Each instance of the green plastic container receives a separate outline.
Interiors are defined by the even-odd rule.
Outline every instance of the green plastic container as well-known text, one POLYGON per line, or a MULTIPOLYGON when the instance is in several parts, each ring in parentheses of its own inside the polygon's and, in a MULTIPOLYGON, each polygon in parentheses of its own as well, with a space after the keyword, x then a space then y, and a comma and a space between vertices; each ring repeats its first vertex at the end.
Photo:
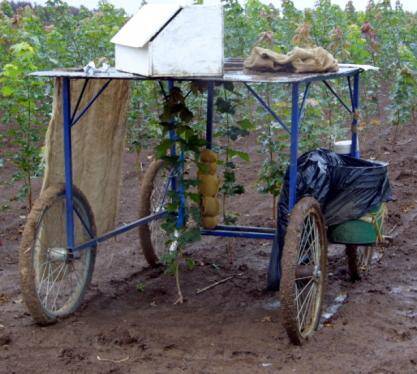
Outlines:
POLYGON ((328 227, 328 237, 330 242, 340 244, 370 245, 375 244, 381 239, 383 230, 383 223, 385 212, 385 204, 381 204, 378 208, 373 210, 363 217, 359 219, 347 221, 343 223, 328 227))

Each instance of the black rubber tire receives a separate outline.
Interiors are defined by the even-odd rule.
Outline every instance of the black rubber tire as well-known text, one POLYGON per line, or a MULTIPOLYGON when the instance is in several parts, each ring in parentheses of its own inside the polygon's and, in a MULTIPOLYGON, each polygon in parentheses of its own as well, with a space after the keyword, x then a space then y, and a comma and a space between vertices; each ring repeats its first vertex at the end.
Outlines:
POLYGON ((373 251, 373 246, 366 246, 360 247, 356 245, 346 245, 346 252, 348 268, 349 275, 352 282, 359 281, 364 273, 368 272, 370 268, 372 259, 373 251), (361 251, 361 253, 358 252, 361 251))
MULTIPOLYGON (((79 307, 82 301, 84 295, 91 281, 96 257, 96 246, 86 249, 87 263, 85 267, 85 276, 81 279, 79 289, 77 284, 77 293, 73 302, 69 304, 68 309, 62 312, 52 313, 44 308, 37 289, 35 262, 35 246, 39 230, 42 226, 43 219, 48 210, 63 199, 65 199, 65 186, 62 184, 48 187, 40 196, 35 203, 29 215, 23 232, 20 249, 19 258, 19 265, 21 289, 24 301, 35 322, 41 325, 45 325, 53 323, 59 318, 63 318, 75 312, 79 307)), ((74 186, 73 188, 74 204, 74 209, 82 218, 88 227, 88 232, 84 232, 88 239, 96 236, 96 229, 95 222, 92 210, 86 198, 80 190, 74 186)), ((63 248, 67 245, 63 243, 63 248)))
MULTIPOLYGON (((321 309, 327 281, 327 239, 324 221, 319 204, 313 197, 304 197, 295 206, 290 215, 286 234, 281 263, 282 275, 280 286, 280 298, 282 305, 282 310, 283 324, 286 331, 291 342, 296 345, 301 345, 308 337, 312 335, 317 328, 320 321, 321 309), (309 216, 313 216, 316 223, 320 246, 319 255, 319 265, 316 277, 317 281, 317 295, 312 296, 315 307, 311 315, 311 323, 308 330, 301 333, 298 318, 298 309, 295 290, 296 282, 300 282, 297 277, 297 271, 302 270, 304 265, 311 265, 307 263, 297 265, 299 256, 299 250, 302 239, 305 219, 309 216)), ((306 283, 311 283, 313 277, 306 283)), ((306 301, 308 306, 311 301, 306 301)), ((304 309, 302 305, 299 309, 304 309)))
MULTIPOLYGON (((151 207, 151 199, 155 181, 157 181, 159 173, 167 169, 167 164, 162 160, 153 160, 145 172, 140 190, 139 203, 139 219, 148 216, 153 213, 151 207)), ((152 240, 152 232, 151 225, 147 224, 139 226, 139 235, 140 243, 144 257, 150 266, 155 267, 160 266, 162 260, 157 256, 158 252, 161 252, 161 248, 155 248, 155 244, 152 240)))

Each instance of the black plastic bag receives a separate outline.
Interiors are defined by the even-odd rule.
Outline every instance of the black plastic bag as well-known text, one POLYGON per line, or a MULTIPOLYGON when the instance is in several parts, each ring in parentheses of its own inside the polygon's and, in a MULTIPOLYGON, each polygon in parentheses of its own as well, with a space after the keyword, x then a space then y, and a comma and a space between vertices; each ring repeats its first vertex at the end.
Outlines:
MULTIPOLYGON (((384 202, 392 200, 386 163, 369 161, 338 154, 325 149, 319 149, 304 154, 298 160, 298 169, 296 195, 296 203, 304 196, 312 196, 319 202, 325 219, 326 225, 330 226, 361 217, 384 202)), ((281 276, 280 264, 288 220, 289 186, 289 169, 287 169, 282 190, 278 201, 278 217, 277 234, 273 243, 268 272, 268 290, 278 290, 281 276)))

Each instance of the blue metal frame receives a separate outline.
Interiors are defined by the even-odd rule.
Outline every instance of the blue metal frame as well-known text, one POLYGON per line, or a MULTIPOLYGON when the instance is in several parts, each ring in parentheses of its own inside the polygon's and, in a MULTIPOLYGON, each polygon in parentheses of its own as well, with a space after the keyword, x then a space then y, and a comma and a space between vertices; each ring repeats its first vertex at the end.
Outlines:
POLYGON ((201 230, 201 235, 207 236, 230 237, 242 238, 255 239, 270 240, 274 240, 276 233, 267 233, 257 232, 245 231, 221 230, 217 228, 211 230, 204 230, 206 229, 201 230))
MULTIPOLYGON (((111 82, 111 78, 103 85, 97 93, 77 115, 78 110, 88 83, 88 79, 86 79, 72 114, 71 113, 71 85, 70 78, 64 76, 62 97, 63 115, 64 161, 65 171, 66 228, 67 236, 67 247, 71 252, 77 252, 96 245, 102 242, 139 226, 161 218, 167 214, 165 210, 137 220, 76 246, 74 242, 74 218, 71 129, 86 113, 111 82)), ((306 83, 302 100, 300 105, 300 82, 293 82, 291 86, 291 130, 287 127, 281 119, 256 92, 252 87, 244 83, 247 88, 258 101, 290 135, 289 201, 290 212, 297 202, 296 190, 297 180, 297 165, 300 123, 303 117, 306 101, 308 97, 311 82, 306 83)), ((218 226, 212 230, 202 230, 200 234, 223 237, 231 237, 272 240, 276 237, 276 228, 235 226, 218 226)), ((358 121, 360 72, 356 72, 353 76, 353 90, 351 83, 351 76, 347 76, 347 79, 352 110, 348 107, 327 82, 323 80, 327 88, 352 115, 352 139, 351 156, 359 158, 357 129, 358 121)), ((178 194, 180 201, 180 205, 177 217, 177 228, 183 227, 185 223, 185 190, 182 184, 177 185, 177 173, 183 173, 185 160, 184 153, 180 151, 179 158, 180 164, 179 169, 170 174, 170 189, 178 194)), ((207 109, 206 140, 207 148, 212 148, 213 123, 214 81, 209 81, 207 91, 207 109)), ((169 131, 169 136, 172 142, 170 152, 172 156, 177 156, 175 122, 169 131)), ((170 92, 174 87, 174 80, 168 80, 168 88, 170 92)), ((161 82, 159 81, 163 95, 166 99, 168 97, 161 82)))
POLYGON ((131 230, 141 225, 147 224, 154 220, 160 219, 168 214, 165 210, 157 213, 149 215, 149 216, 138 219, 128 224, 119 227, 113 230, 98 237, 92 239, 73 248, 72 252, 75 253, 82 250, 96 246, 101 243, 111 238, 131 230))
POLYGON ((244 83, 246 87, 249 91, 258 101, 274 118, 290 135, 291 132, 288 127, 282 120, 268 105, 256 92, 248 83, 244 83))
POLYGON ((359 114, 358 110, 359 108, 359 104, 360 74, 356 73, 354 76, 354 83, 352 101, 352 108, 353 112, 352 127, 351 129, 352 133, 351 156, 356 158, 360 158, 360 153, 358 149, 358 141, 357 128, 359 117, 358 119, 359 114))
POLYGON ((304 115, 305 104, 309 94, 309 91, 311 83, 312 82, 308 82, 306 85, 304 92, 302 102, 299 111, 299 121, 301 124, 301 121, 304 115))
POLYGON ((289 210, 291 211, 295 205, 296 201, 296 186, 297 182, 298 154, 299 132, 299 123, 300 117, 298 100, 299 102, 299 83, 292 83, 292 100, 291 123, 290 159, 289 180, 289 210))
POLYGON ((207 110, 206 119, 207 117, 206 126, 206 145, 207 149, 211 149, 212 147, 213 129, 213 114, 214 92, 214 84, 213 80, 208 82, 207 93, 207 110))
POLYGON ((73 205, 73 185, 72 162, 72 152, 71 129, 71 86, 69 78, 63 78, 63 91, 62 95, 63 113, 63 128, 64 150, 65 185, 66 217, 66 226, 67 246, 70 251, 74 248, 74 218, 73 214, 74 210, 73 205))
MULTIPOLYGON (((74 118, 76 111, 74 111, 74 115, 71 119, 71 126, 75 126, 78 122, 84 115, 94 103, 101 95, 108 86, 112 80, 113 79, 109 79, 97 93, 90 101, 77 117, 74 118)), ((78 109, 79 101, 80 103, 85 90, 86 82, 85 85, 82 90, 78 100, 76 109, 78 109)))
POLYGON ((352 114, 352 110, 347 106, 343 100, 336 92, 330 84, 325 80, 323 82, 326 87, 334 96, 347 111, 352 114))
MULTIPOLYGON (((174 128, 175 124, 172 120, 170 123, 169 138, 171 142, 170 155, 172 156, 176 156, 176 133, 174 128)), ((175 174, 174 174, 171 179, 171 187, 172 191, 177 191, 176 178, 175 174)), ((168 90, 170 94, 173 89, 174 87, 174 81, 169 79, 168 84, 168 90)), ((161 82, 159 82, 160 86, 165 98, 167 98, 167 95, 166 95, 163 87, 161 82)))

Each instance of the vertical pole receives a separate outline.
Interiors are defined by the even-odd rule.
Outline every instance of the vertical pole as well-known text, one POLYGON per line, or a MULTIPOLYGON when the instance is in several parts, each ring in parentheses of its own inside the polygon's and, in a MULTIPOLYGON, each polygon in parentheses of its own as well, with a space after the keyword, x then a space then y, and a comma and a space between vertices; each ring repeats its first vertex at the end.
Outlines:
POLYGON ((184 152, 181 152, 179 158, 180 168, 179 173, 181 174, 180 181, 178 188, 178 194, 180 202, 176 227, 179 229, 185 226, 185 187, 182 179, 183 177, 184 169, 184 165, 185 161, 184 152))
MULTIPOLYGON (((179 158, 179 165, 178 170, 175 171, 171 181, 171 186, 172 190, 176 193, 179 200, 179 207, 176 226, 179 229, 183 227, 185 223, 185 189, 183 181, 182 182, 183 177, 185 157, 184 152, 181 151, 179 158), (178 186, 177 184, 177 174, 180 175, 178 186)), ((170 139, 172 142, 171 151, 170 149, 171 156, 177 156, 176 147, 176 138, 175 123, 171 121, 171 128, 169 132, 170 139)), ((174 87, 174 83, 173 79, 168 81, 169 93, 171 93, 174 87)))
POLYGON ((299 130, 299 107, 298 103, 299 99, 299 83, 292 83, 292 103, 291 126, 291 141, 290 158, 289 193, 289 211, 292 210, 296 202, 297 173, 298 144, 299 130))
MULTIPOLYGON (((169 133, 169 137, 172 144, 171 146, 170 153, 171 156, 176 156, 176 146, 175 142, 176 138, 176 133, 174 128, 175 124, 173 121, 170 121, 171 129, 170 127, 169 133)), ((176 181, 176 171, 175 171, 171 178, 171 188, 172 192, 177 190, 176 181)), ((168 94, 171 94, 171 92, 174 87, 174 81, 169 79, 168 84, 168 94)))
POLYGON ((214 91, 214 84, 213 80, 208 82, 207 97, 207 108, 206 129, 206 145, 207 149, 211 149, 212 147, 213 122, 213 113, 214 91))
POLYGON ((74 247, 74 228, 73 205, 73 185, 72 162, 71 126, 71 94, 70 79, 65 77, 63 80, 63 91, 62 95, 63 115, 63 128, 64 150, 65 183, 66 213, 66 226, 67 246, 71 251, 74 247))
POLYGON ((353 99, 352 105, 353 109, 353 116, 351 129, 352 133, 351 154, 352 157, 358 158, 360 157, 360 153, 358 149, 358 139, 357 128, 359 117, 358 119, 359 113, 358 111, 359 107, 359 86, 360 74, 359 72, 354 75, 353 99))

